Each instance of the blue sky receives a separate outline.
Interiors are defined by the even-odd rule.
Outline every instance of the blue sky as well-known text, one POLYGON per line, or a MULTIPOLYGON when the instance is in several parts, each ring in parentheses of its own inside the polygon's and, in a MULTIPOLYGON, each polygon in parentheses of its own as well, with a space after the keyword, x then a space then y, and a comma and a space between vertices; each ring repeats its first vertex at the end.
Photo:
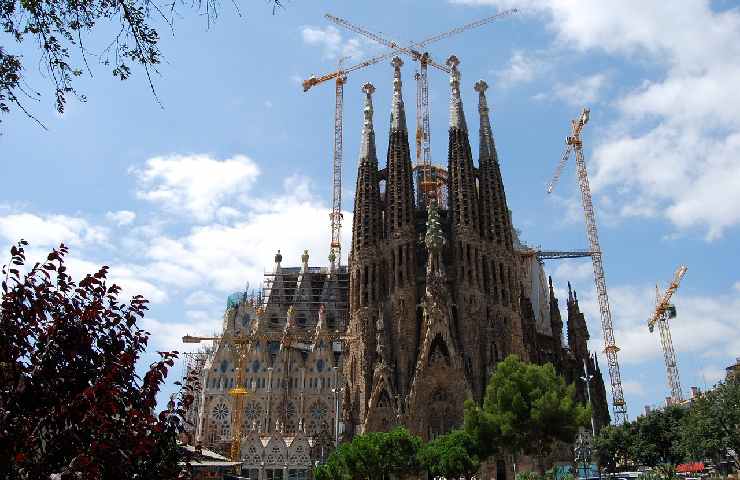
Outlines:
MULTIPOLYGON (((627 402, 632 418, 647 404, 659 404, 668 393, 657 334, 650 334, 644 324, 653 306, 655 281, 665 285, 680 262, 690 269, 675 299, 679 314, 672 327, 683 387, 712 385, 740 352, 740 275, 738 269, 740 198, 740 11, 729 2, 684 1, 680 9, 667 2, 571 2, 563 0, 486 0, 359 2, 293 0, 275 15, 263 1, 241 3, 243 17, 237 17, 226 2, 212 28, 190 11, 176 22, 174 37, 162 28, 164 60, 154 81, 163 109, 156 103, 140 70, 127 82, 116 81, 98 64, 78 83, 88 102, 71 101, 63 117, 54 113, 47 82, 35 67, 33 52, 26 50, 29 86, 45 94, 32 109, 49 128, 46 132, 17 112, 2 117, 0 176, 5 180, 0 203, 0 247, 5 249, 20 236, 29 240, 37 257, 62 240, 71 247, 71 265, 78 274, 106 264, 128 293, 142 293, 153 301, 145 323, 155 349, 180 349, 179 337, 186 332, 207 334, 219 329, 226 296, 249 282, 256 287, 279 247, 287 263, 297 264, 303 248, 309 248, 314 264, 326 264, 329 239, 330 166, 333 129, 333 85, 328 83, 303 94, 299 80, 333 70, 342 55, 354 62, 382 52, 381 48, 329 25, 322 15, 327 11, 403 42, 417 40, 514 6, 521 14, 432 45, 429 53, 440 62, 453 52, 461 59, 462 89, 475 154, 477 150, 477 101, 473 82, 485 78, 510 209, 524 241, 550 250, 587 247, 573 163, 567 167, 554 195, 548 197, 543 190, 557 163, 570 122, 586 104, 592 112, 583 137, 592 184, 627 402)), ((375 122, 380 156, 385 154, 393 70, 386 61, 352 74, 345 90, 345 245, 348 239, 361 121, 362 83, 375 83, 375 122)), ((566 280, 571 281, 589 318, 593 350, 601 350, 601 332, 589 261, 548 262, 563 305, 566 280)), ((449 80, 431 70, 432 160, 445 165, 449 80)), ((414 117, 414 65, 404 58, 404 91, 410 125, 414 117)))

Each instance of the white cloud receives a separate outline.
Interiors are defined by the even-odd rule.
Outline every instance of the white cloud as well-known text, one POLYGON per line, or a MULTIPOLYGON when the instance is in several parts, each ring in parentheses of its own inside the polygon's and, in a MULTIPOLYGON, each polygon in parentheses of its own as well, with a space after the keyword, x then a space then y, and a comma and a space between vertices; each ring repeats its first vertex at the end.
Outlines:
POLYGON ((553 274, 554 278, 562 279, 573 282, 592 278, 593 274, 592 264, 589 258, 587 261, 565 260, 560 261, 553 274))
POLYGON ((700 369, 699 372, 700 376, 705 383, 710 387, 715 384, 721 380, 724 380, 726 373, 725 369, 723 367, 714 365, 715 366, 707 366, 700 369))
POLYGON ((509 87, 518 84, 531 82, 541 71, 545 69, 545 63, 540 59, 527 54, 520 50, 513 51, 513 53, 506 68, 495 73, 498 79, 498 84, 504 87, 509 87))
POLYGON ((594 192, 613 190, 624 207, 620 213, 624 215, 663 216, 680 229, 698 228, 705 231, 707 240, 719 238, 728 229, 740 224, 740 139, 740 92, 736 87, 740 82, 740 10, 713 11, 711 2, 704 0, 686 0, 678 10, 672 2, 643 2, 636 0, 617 2, 572 2, 565 0, 456 0, 452 3, 496 6, 500 8, 520 7, 523 14, 543 18, 555 38, 555 46, 563 49, 603 52, 630 60, 649 59, 664 69, 656 77, 624 93, 616 101, 617 114, 614 122, 606 127, 611 133, 596 143, 593 158, 594 192))
MULTIPOLYGON (((95 274, 104 264, 108 264, 109 269, 107 280, 109 284, 115 284, 122 288, 119 297, 121 301, 126 301, 136 295, 141 295, 151 302, 156 303, 161 303, 168 300, 168 296, 163 286, 157 284, 157 278, 149 279, 148 270, 140 266, 128 264, 118 264, 111 262, 96 262, 81 257, 79 253, 74 250, 70 250, 70 254, 65 258, 65 263, 71 276, 78 281, 88 274, 95 274)), ((28 257, 42 259, 41 254, 28 257)))
POLYGON ((218 300, 216 296, 206 291, 196 290, 188 295, 185 299, 185 304, 189 306, 204 305, 210 305, 216 303, 218 300))
POLYGON ((106 219, 118 225, 119 226, 123 226, 131 224, 135 220, 136 216, 135 212, 127 210, 119 210, 121 211, 112 212, 110 211, 106 213, 106 219))
POLYGON ((579 107, 588 106, 593 104, 599 100, 601 92, 607 83, 607 76, 601 72, 590 76, 583 77, 566 84, 560 83, 556 84, 554 88, 554 92, 557 97, 570 104, 579 107))
MULTIPOLYGON (((740 340, 737 336, 737 312, 740 307, 740 293, 733 291, 713 296, 699 295, 682 295, 679 291, 673 298, 678 313, 677 318, 670 321, 672 339, 680 361, 682 356, 690 353, 699 354, 710 352, 722 357, 733 356, 740 350, 740 340)), ((609 288, 609 297, 616 342, 620 348, 619 361, 625 364, 637 364, 647 361, 663 362, 658 331, 650 333, 647 326, 647 320, 653 311, 655 304, 655 287, 648 285, 636 286, 620 285, 609 288)), ((598 302, 593 287, 589 286, 588 290, 579 292, 579 305, 589 321, 592 349, 601 351, 603 343, 601 336, 600 317, 598 302)))
POLYGON ((40 215, 22 212, 24 213, 13 213, 0 217, 0 235, 12 244, 21 239, 25 239, 35 246, 46 247, 57 247, 61 242, 71 246, 77 246, 85 244, 100 244, 107 240, 108 233, 105 228, 91 225, 85 219, 63 215, 40 215))
POLYGON ((183 344, 182 337, 189 334, 194 335, 209 336, 215 333, 216 328, 221 326, 210 321, 197 320, 188 322, 174 321, 165 321, 150 317, 145 317, 137 322, 140 327, 151 334, 150 341, 149 351, 162 350, 170 351, 175 350, 181 352, 195 351, 199 350, 202 346, 201 344, 183 344))
POLYGON ((622 386, 625 394, 635 396, 645 396, 645 390, 644 386, 641 382, 628 380, 622 382, 622 386))
POLYGON ((305 26, 301 28, 301 33, 303 41, 308 45, 322 47, 324 58, 332 60, 347 57, 351 58, 355 60, 360 59, 365 53, 365 49, 362 41, 358 38, 344 39, 339 29, 331 25, 323 28, 311 26, 305 26))
MULTIPOLYGON (((213 224, 194 227, 189 233, 181 238, 162 236, 152 241, 148 254, 151 260, 158 263, 172 265, 192 274, 200 286, 211 288, 223 294, 243 288, 247 281, 254 287, 261 285, 264 269, 270 267, 275 253, 280 248, 286 264, 298 264, 300 256, 304 249, 308 249, 312 257, 311 263, 322 265, 327 263, 329 236, 327 207, 313 196, 308 180, 298 177, 291 177, 285 180, 284 193, 272 198, 254 199, 251 204, 252 209, 245 218, 229 224, 213 224)), ((349 239, 345 236, 345 259, 349 239)), ((345 218, 351 218, 351 213, 345 212, 345 218)))
POLYGON ((173 155, 150 158, 143 168, 131 168, 130 172, 135 175, 139 184, 136 196, 160 205, 167 211, 188 215, 201 222, 212 219, 225 202, 235 199, 249 191, 260 172, 256 164, 246 156, 239 155, 223 160, 218 160, 206 155, 173 155))
POLYGON ((740 292, 740 281, 737 282, 736 281, 733 287, 737 292, 740 292))

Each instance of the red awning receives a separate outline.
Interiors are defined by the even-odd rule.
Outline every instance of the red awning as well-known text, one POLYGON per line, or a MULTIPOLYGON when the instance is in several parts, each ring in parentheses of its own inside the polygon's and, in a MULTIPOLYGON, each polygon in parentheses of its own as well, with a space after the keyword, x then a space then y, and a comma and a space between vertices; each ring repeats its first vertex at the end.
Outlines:
POLYGON ((692 463, 688 463, 682 464, 677 465, 676 470, 677 473, 691 473, 702 472, 706 466, 701 462, 696 462, 692 463))

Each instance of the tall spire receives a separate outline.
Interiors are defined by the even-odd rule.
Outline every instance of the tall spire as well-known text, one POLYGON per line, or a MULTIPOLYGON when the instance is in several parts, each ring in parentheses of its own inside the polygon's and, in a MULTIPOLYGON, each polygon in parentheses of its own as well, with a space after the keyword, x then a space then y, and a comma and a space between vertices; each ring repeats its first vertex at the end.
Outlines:
POLYGON ((450 114, 450 128, 458 128, 467 132, 467 127, 464 114, 460 92, 460 73, 457 67, 461 61, 454 55, 451 55, 445 63, 451 68, 450 87, 451 85, 450 114))
POLYGON ((404 64, 400 57, 397 56, 393 58, 391 63, 394 68, 393 91, 393 96, 391 114, 391 130, 403 131, 407 130, 404 105, 402 94, 402 84, 400 68, 404 64))
POLYGON ((360 161, 365 161, 372 158, 377 163, 376 151, 375 150, 375 139, 373 123, 373 112, 372 95, 375 91, 375 87, 369 82, 362 85, 362 90, 365 94, 364 109, 363 108, 364 119, 361 144, 360 157, 360 161))
POLYGON ((489 109, 485 93, 488 87, 486 81, 480 80, 475 84, 475 89, 479 96, 480 134, 480 144, 479 171, 481 206, 481 221, 483 236, 488 239, 495 239, 497 243, 502 244, 509 249, 513 249, 513 239, 510 216, 506 199, 494 137, 492 132, 489 109))
POLYGON ((464 230, 476 237, 479 231, 480 223, 478 197, 473 161, 465 118, 460 93, 460 73, 457 67, 460 63, 458 58, 452 54, 446 62, 451 69, 450 84, 451 88, 448 160, 449 184, 449 205, 452 216, 452 222, 457 231, 456 236, 464 230))
POLYGON ((482 79, 474 84, 474 89, 479 95, 480 136, 480 156, 487 155, 491 157, 495 154, 495 148, 493 144, 493 138, 489 114, 489 110, 485 93, 488 88, 488 84, 482 79))
POLYGON ((362 90, 365 94, 364 107, 364 122, 362 131, 361 148, 357 177, 354 211, 352 245, 353 254, 357 255, 363 247, 371 246, 380 239, 382 229, 381 224, 381 209, 378 176, 378 162, 376 154, 375 139, 372 119, 373 113, 372 100, 371 96, 375 89, 371 83, 363 84, 362 90))
POLYGON ((386 210, 387 235, 395 235, 401 230, 408 230, 413 236, 413 193, 412 170, 405 113, 401 89, 402 85, 400 68, 404 64, 399 57, 395 57, 391 63, 394 69, 393 94, 391 113, 387 163, 386 210))

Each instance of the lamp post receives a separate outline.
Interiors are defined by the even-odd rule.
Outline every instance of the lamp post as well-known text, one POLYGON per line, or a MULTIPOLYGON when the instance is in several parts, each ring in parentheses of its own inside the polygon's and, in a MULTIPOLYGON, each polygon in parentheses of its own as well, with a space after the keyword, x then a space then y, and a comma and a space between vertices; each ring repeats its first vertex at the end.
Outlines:
POLYGON ((335 441, 335 448, 338 448, 339 440, 339 401, 340 395, 343 391, 345 387, 339 388, 339 382, 338 367, 333 367, 334 373, 334 388, 331 390, 334 395, 335 405, 335 413, 334 417, 335 423, 334 427, 335 441))
MULTIPOLYGON (((583 361, 584 376, 579 378, 585 383, 586 387, 587 398, 589 406, 592 407, 591 397, 590 396, 590 382, 594 377, 594 375, 588 373, 587 365, 585 358, 583 361)), ((592 408, 591 411, 591 422, 592 434, 595 438, 595 430, 594 413, 592 408)))
POLYGON ((582 475, 578 474, 580 478, 588 478, 589 467, 592 456, 592 449, 589 441, 583 430, 580 431, 576 440, 575 455, 576 466, 581 465, 582 471, 582 475))

